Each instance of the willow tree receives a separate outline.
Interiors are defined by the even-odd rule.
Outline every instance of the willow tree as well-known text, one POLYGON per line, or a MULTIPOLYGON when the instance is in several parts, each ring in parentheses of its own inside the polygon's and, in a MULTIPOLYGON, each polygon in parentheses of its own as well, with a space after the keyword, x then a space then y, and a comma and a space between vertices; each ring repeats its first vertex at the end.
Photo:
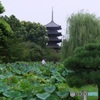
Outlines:
MULTIPOLYGON (((75 49, 76 48, 80 46, 82 46, 87 43, 95 41, 95 40, 100 39, 100 22, 99 18, 95 18, 97 17, 93 14, 86 13, 82 12, 78 12, 80 13, 72 14, 70 18, 69 17, 67 21, 68 25, 69 39, 70 40, 65 40, 67 41, 63 43, 66 43, 67 48, 63 48, 63 51, 65 51, 65 54, 62 55, 66 55, 68 56, 72 54, 75 49), (99 35, 99 38, 98 37, 99 35)), ((64 45, 65 47, 65 44, 64 45)))
POLYGON ((100 100, 100 43, 91 43, 87 44, 81 47, 76 48, 72 56, 68 57, 65 61, 65 66, 67 69, 73 71, 69 73, 67 77, 68 84, 73 87, 76 86, 76 87, 80 87, 84 85, 94 84, 97 85, 98 89, 98 100, 100 100))

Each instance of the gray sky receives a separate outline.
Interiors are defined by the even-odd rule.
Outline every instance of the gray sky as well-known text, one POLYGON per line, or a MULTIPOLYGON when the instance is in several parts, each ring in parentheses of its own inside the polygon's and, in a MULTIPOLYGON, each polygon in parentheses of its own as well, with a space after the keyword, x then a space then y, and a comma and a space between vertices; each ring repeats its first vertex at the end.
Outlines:
POLYGON ((20 20, 30 21, 33 22, 38 22, 42 24, 43 25, 44 25, 50 22, 51 21, 51 17, 52 7, 53 5, 54 13, 54 21, 58 24, 62 26, 62 33, 65 34, 66 30, 66 23, 67 17, 68 17, 73 13, 75 13, 83 9, 85 10, 83 11, 87 11, 87 12, 96 14, 97 18, 98 17, 100 16, 100 0, 1 0, 2 3, 5 8, 6 12, 3 14, 9 16, 13 14, 14 15, 20 20))

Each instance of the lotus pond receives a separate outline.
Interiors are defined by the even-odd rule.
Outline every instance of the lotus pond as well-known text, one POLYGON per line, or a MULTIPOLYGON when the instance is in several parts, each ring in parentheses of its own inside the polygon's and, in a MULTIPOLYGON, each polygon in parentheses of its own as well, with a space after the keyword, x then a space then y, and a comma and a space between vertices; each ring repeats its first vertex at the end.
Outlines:
MULTIPOLYGON (((69 98, 69 91, 70 89, 67 84, 65 79, 67 75, 67 69, 64 68, 62 64, 59 63, 55 64, 49 63, 46 65, 44 66, 40 64, 42 63, 33 63, 21 62, 18 62, 14 63, 0 64, 0 100, 65 100, 69 98)), ((71 100, 70 98, 69 100, 71 100)))

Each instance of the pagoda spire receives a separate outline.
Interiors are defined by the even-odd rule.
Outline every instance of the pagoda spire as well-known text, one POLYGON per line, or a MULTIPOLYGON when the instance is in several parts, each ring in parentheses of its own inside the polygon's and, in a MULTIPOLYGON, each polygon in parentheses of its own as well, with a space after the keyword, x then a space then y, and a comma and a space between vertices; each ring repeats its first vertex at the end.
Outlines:
POLYGON ((52 8, 52 22, 53 20, 53 6, 52 8))

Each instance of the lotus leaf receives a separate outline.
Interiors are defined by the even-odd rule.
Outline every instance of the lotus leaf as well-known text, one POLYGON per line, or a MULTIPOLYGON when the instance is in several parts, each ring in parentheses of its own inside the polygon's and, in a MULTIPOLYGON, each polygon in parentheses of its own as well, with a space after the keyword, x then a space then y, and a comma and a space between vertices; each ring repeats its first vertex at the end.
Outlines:
POLYGON ((0 92, 4 92, 10 89, 10 87, 4 83, 0 82, 0 92))
POLYGON ((56 88, 55 85, 50 85, 52 86, 48 86, 44 88, 45 90, 45 91, 50 93, 54 92, 56 88))
POLYGON ((60 91, 56 93, 58 94, 57 95, 61 98, 64 99, 62 98, 67 98, 69 95, 69 91, 60 91))
POLYGON ((21 92, 12 90, 13 91, 6 91, 2 94, 7 97, 12 98, 20 97, 21 96, 21 92))
POLYGON ((36 94, 37 97, 42 100, 46 100, 50 95, 50 93, 46 92, 42 93, 40 93, 36 94))
POLYGON ((59 100, 59 97, 57 95, 53 94, 52 94, 45 100, 59 100))
POLYGON ((66 80, 61 76, 61 74, 59 72, 54 72, 53 74, 56 79, 56 80, 62 82, 66 80))
POLYGON ((5 79, 6 77, 4 75, 0 75, 0 79, 5 79))

